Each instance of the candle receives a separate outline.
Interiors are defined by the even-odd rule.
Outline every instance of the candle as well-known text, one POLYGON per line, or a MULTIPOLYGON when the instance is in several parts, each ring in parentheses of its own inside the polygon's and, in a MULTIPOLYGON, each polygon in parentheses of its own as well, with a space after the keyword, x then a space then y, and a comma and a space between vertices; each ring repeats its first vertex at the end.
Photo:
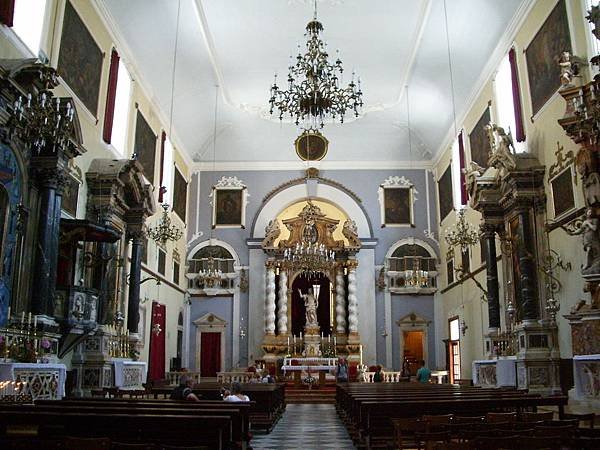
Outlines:
POLYGON ((288 348, 290 344, 290 339, 288 335, 287 337, 287 344, 288 348))
POLYGON ((11 308, 9 305, 7 315, 7 327, 9 322, 10 321, 11 313, 11 308))
POLYGON ((321 332, 321 339, 322 341, 324 337, 324 333, 322 332, 321 332))
POLYGON ((300 340, 304 339, 303 338, 303 334, 304 333, 300 332, 300 340))
POLYGON ((293 343, 296 344, 296 335, 293 335, 293 343))
POLYGON ((359 347, 360 359, 360 366, 364 365, 363 364, 363 352, 362 345, 361 343, 359 347))
POLYGON ((26 312, 22 311, 21 320, 21 327, 25 326, 24 325, 25 313, 26 312))
POLYGON ((37 326, 37 316, 34 316, 34 331, 36 330, 37 326))
POLYGON ((31 325, 31 312, 29 312, 28 317, 28 329, 31 325))

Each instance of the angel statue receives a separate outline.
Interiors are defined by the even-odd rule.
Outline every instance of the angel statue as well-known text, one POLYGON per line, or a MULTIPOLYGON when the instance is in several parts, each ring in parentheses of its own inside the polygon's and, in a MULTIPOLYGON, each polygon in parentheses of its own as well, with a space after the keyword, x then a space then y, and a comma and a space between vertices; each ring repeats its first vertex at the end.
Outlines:
POLYGON ((298 291, 300 296, 304 301, 306 312, 306 327, 318 327, 317 315, 318 301, 313 294, 313 289, 309 287, 307 294, 303 294, 299 288, 298 291))
POLYGON ((585 271, 591 268, 596 260, 600 257, 600 240, 598 236, 598 227, 599 219, 592 216, 593 212, 592 208, 588 208, 586 212, 586 219, 581 224, 579 228, 571 234, 576 235, 581 234, 583 239, 583 248, 587 255, 586 263, 582 267, 582 272, 585 273, 585 271))
POLYGON ((477 182, 477 178, 481 176, 485 171, 485 169, 475 162, 471 161, 468 167, 462 169, 465 176, 468 193, 470 198, 474 198, 476 191, 477 182))

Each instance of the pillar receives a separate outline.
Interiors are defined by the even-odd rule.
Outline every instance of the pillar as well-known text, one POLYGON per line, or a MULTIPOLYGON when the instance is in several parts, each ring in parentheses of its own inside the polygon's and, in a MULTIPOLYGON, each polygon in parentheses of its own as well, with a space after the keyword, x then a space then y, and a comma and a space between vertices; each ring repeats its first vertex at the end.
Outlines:
POLYGON ((520 283, 521 293, 521 301, 522 317, 523 321, 537 321, 539 314, 538 302, 536 294, 536 286, 537 280, 535 262, 535 247, 532 241, 532 236, 530 218, 528 209, 524 209, 519 212, 519 237, 520 242, 513 242, 513 251, 518 251, 519 266, 521 277, 520 283))
POLYGON ((498 271, 495 239, 496 231, 496 225, 485 223, 481 226, 486 252, 486 276, 487 282, 489 331, 490 333, 499 331, 500 327, 500 311, 499 290, 498 271))
POLYGON ((346 334, 346 303, 345 286, 344 279, 343 268, 339 267, 337 270, 336 275, 336 330, 337 334, 346 334))
POLYGON ((265 326, 265 334, 270 335, 275 335, 275 312, 276 308, 275 301, 276 297, 275 292, 276 288, 275 281, 275 267, 271 264, 267 264, 266 284, 267 282, 266 289, 265 326))
POLYGON ((348 268, 348 323, 349 321, 348 330, 349 333, 358 333, 358 304, 356 278, 356 265, 350 265, 348 268))
POLYGON ((278 293, 277 316, 277 321, 278 331, 280 335, 286 335, 288 332, 288 317, 287 313, 288 307, 287 303, 288 299, 287 293, 288 289, 288 279, 286 271, 282 270, 279 275, 279 289, 278 293))
POLYGON ((139 314, 140 291, 141 271, 141 263, 143 239, 143 232, 135 230, 135 231, 128 232, 128 238, 131 239, 131 259, 129 280, 127 326, 128 331, 132 334, 138 334, 139 314))

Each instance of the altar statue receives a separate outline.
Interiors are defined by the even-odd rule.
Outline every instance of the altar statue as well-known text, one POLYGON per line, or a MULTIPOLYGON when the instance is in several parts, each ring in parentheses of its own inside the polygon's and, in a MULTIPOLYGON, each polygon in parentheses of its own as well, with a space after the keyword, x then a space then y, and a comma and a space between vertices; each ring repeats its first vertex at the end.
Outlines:
POLYGON ((318 300, 314 297, 312 288, 309 288, 307 294, 303 294, 299 288, 298 291, 300 296, 304 301, 306 312, 306 327, 318 327, 319 325, 317 320, 317 316, 318 300))

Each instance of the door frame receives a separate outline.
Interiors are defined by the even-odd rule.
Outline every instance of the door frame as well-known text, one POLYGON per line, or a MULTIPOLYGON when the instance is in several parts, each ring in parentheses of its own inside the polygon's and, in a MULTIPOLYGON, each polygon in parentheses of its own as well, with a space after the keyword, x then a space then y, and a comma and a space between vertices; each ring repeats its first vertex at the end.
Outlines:
POLYGON ((208 333, 220 333, 220 371, 225 371, 225 330, 227 326, 227 322, 223 319, 212 313, 207 313, 193 322, 196 327, 196 353, 195 357, 196 361, 195 365, 196 371, 201 372, 201 336, 203 332, 208 333))
POLYGON ((404 349, 405 345, 404 332, 417 331, 421 331, 423 334, 422 346, 423 344, 423 359, 428 365, 428 342, 429 344, 428 327, 431 321, 430 321, 413 312, 401 318, 396 323, 399 328, 399 344, 400 366, 402 367, 404 355, 404 349))
POLYGON ((453 345, 456 344, 458 345, 459 360, 458 362, 459 370, 459 380, 462 376, 462 353, 460 335, 460 318, 458 315, 448 318, 448 355, 449 359, 448 363, 449 367, 448 368, 449 380, 451 383, 455 383, 454 370, 454 357, 452 349, 453 345), (459 334, 457 340, 451 340, 451 323, 458 320, 459 328, 459 334))

